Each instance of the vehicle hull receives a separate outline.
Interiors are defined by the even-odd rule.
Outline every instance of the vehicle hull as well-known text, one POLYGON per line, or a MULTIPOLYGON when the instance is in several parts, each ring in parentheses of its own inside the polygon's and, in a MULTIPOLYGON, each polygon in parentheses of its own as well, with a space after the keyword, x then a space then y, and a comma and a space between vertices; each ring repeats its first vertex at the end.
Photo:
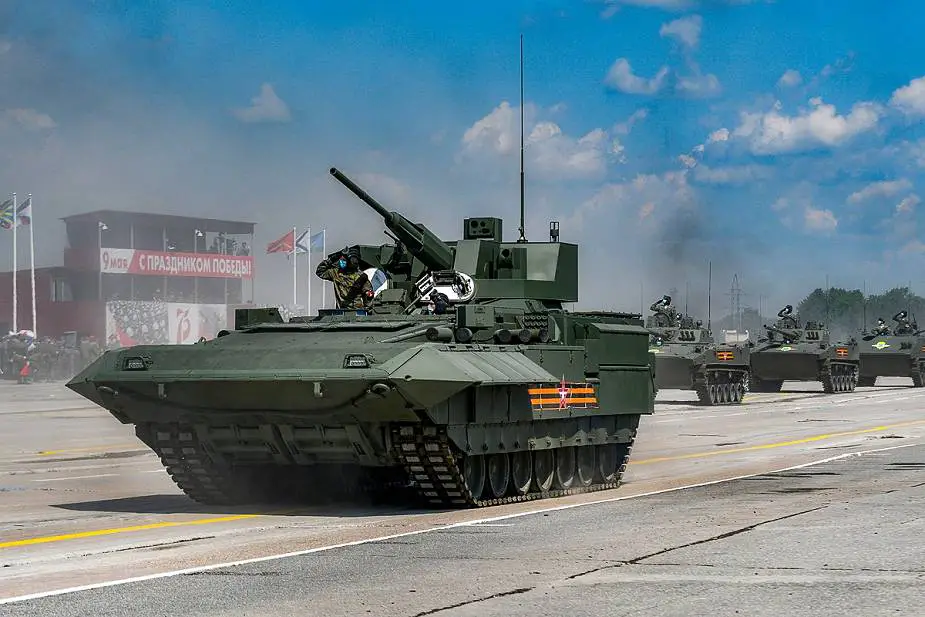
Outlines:
POLYGON ((767 345, 751 351, 750 359, 751 375, 751 390, 758 392, 779 391, 783 381, 820 381, 827 393, 853 391, 858 382, 859 353, 856 343, 821 347, 810 344, 790 345, 767 345))
POLYGON ((108 352, 67 384, 69 388, 110 411, 120 422, 136 425, 136 435, 157 454, 178 485, 201 503, 228 504, 296 499, 313 503, 330 495, 359 490, 442 506, 482 506, 618 487, 634 441, 640 416, 654 412, 654 386, 645 330, 635 325, 594 326, 598 337, 584 345, 459 345, 413 341, 379 346, 347 337, 342 345, 307 345, 289 336, 259 340, 263 353, 246 344, 259 339, 238 334, 191 346, 143 346, 108 352), (375 359, 368 368, 342 368, 351 351, 375 359))
POLYGON ((652 351, 656 359, 656 385, 659 390, 666 389, 693 390, 697 392, 699 403, 709 406, 741 403, 747 390, 749 363, 748 349, 743 346, 732 347, 727 345, 711 346, 699 351, 688 345, 664 345, 652 351))
POLYGON ((910 377, 914 387, 925 387, 925 359, 922 354, 925 343, 925 338, 917 336, 894 336, 865 336, 861 343, 862 351, 860 355, 859 384, 873 386, 877 377, 910 377))

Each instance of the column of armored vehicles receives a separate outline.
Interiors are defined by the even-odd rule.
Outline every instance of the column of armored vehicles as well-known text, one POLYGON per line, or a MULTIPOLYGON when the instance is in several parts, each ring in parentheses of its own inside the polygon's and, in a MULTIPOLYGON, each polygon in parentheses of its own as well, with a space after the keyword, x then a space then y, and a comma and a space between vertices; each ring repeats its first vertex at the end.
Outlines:
MULTIPOLYGON (((647 324, 639 313, 567 311, 566 304, 578 302, 578 245, 559 241, 558 223, 552 221, 548 240, 526 241, 521 209, 520 238, 515 243, 502 239, 502 220, 490 216, 463 219, 461 239, 441 240, 424 225, 389 211, 335 168, 330 174, 383 218, 391 239, 382 245, 357 245, 344 251, 343 266, 387 280, 363 309, 332 309, 285 320, 277 309, 238 309, 233 327, 194 345, 143 345, 108 351, 66 385, 107 410, 120 422, 134 425, 137 437, 153 450, 181 490, 199 502, 224 505, 296 499, 306 504, 325 502, 346 490, 362 490, 374 496, 435 507, 477 507, 616 488, 621 483, 642 416, 653 413, 657 387, 694 388, 707 405, 740 402, 747 388, 774 390, 786 379, 822 379, 828 392, 851 390, 866 374, 858 342, 832 343, 821 324, 800 324, 786 311, 757 345, 714 343, 709 329, 672 313, 664 301, 647 324)), ((893 349, 919 356, 918 338, 894 336, 872 348, 885 359, 893 349)), ((875 369, 898 371, 902 362, 891 357, 875 369)), ((353 288, 339 291, 357 297, 353 288)))
POLYGON ((846 341, 833 341, 825 324, 813 321, 802 322, 795 316, 791 304, 780 310, 776 323, 764 325, 766 335, 753 342, 746 337, 730 337, 721 341, 715 340, 711 330, 700 321, 674 310, 669 296, 665 296, 649 307, 654 314, 647 319, 646 325, 651 335, 651 351, 655 356, 656 388, 695 390, 702 405, 723 405, 741 403, 746 392, 779 392, 784 381, 821 381, 825 393, 850 392, 857 386, 873 386, 878 376, 910 377, 914 387, 922 387, 925 381, 925 337, 905 310, 893 316, 896 326, 891 330, 881 318, 872 332, 864 331, 846 341))

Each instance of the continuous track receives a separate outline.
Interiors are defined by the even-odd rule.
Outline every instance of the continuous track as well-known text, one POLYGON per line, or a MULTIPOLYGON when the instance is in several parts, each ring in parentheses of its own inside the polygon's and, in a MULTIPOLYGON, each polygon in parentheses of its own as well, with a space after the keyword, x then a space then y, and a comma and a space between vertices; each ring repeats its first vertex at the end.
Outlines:
POLYGON ((191 498, 206 505, 233 505, 291 500, 313 503, 331 495, 361 491, 392 501, 405 497, 430 507, 482 507, 613 489, 620 485, 632 448, 632 443, 576 446, 489 456, 460 454, 452 444, 443 428, 416 424, 394 427, 392 433, 393 454, 408 476, 404 483, 391 481, 390 474, 372 475, 357 467, 344 469, 325 466, 232 466, 220 463, 201 444, 193 427, 176 423, 137 426, 137 435, 156 452, 174 482, 191 498))
POLYGON ((483 507, 613 489, 620 485, 635 439, 635 429, 631 443, 609 444, 604 446, 586 445, 569 448, 561 448, 514 453, 530 460, 530 473, 513 472, 515 464, 510 461, 503 473, 508 476, 505 491, 493 491, 491 477, 493 473, 491 457, 457 454, 442 427, 425 427, 421 425, 408 425, 393 429, 392 437, 396 455, 402 461, 414 483, 421 498, 430 504, 451 507, 483 507), (574 463, 578 463, 578 452, 595 452, 594 464, 590 466, 592 482, 583 483, 580 464, 572 464, 570 475, 567 463, 560 465, 559 457, 571 458, 567 452, 575 453, 574 463), (544 465, 542 471, 538 470, 537 460, 553 459, 553 452, 556 459, 552 466, 544 465), (613 452, 613 464, 601 461, 601 452, 613 452), (514 477, 529 478, 526 483, 518 483, 514 477), (503 496, 485 496, 494 492, 504 492, 503 496))
POLYGON ((704 381, 697 382, 694 387, 701 405, 710 406, 719 406, 740 404, 748 390, 748 374, 745 368, 737 369, 726 368, 720 369, 707 369, 704 381))

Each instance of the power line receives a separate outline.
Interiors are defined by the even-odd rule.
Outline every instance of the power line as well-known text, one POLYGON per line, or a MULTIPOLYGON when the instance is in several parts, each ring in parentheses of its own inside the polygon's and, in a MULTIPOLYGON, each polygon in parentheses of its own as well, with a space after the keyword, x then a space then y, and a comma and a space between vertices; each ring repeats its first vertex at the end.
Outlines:
POLYGON ((726 295, 730 297, 730 318, 733 326, 737 332, 741 332, 743 324, 743 316, 741 304, 741 298, 750 294, 744 293, 740 286, 737 274, 734 274, 732 284, 730 290, 726 295))

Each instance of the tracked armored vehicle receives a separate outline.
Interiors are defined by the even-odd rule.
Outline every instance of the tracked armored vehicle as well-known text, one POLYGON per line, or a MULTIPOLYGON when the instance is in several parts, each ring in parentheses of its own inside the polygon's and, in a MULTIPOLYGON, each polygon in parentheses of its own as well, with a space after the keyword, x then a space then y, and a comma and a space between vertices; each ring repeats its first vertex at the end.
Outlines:
POLYGON ((896 324, 892 332, 883 319, 879 319, 878 324, 870 333, 864 332, 861 338, 860 351, 859 386, 874 386, 878 376, 910 377, 914 387, 925 387, 925 340, 914 319, 910 322, 907 311, 901 311, 892 317, 896 324))
POLYGON ((658 389, 696 390, 700 404, 712 406, 741 403, 748 388, 749 368, 749 348, 745 343, 731 344, 715 342, 711 330, 704 327, 702 321, 696 321, 690 316, 675 312, 671 304, 671 297, 666 295, 649 307, 655 313, 647 319, 646 326, 651 334, 650 351, 656 355, 656 385, 658 389))
POLYGON ((500 218, 466 218, 461 241, 442 241, 424 226, 390 212, 335 168, 330 173, 383 218, 394 243, 352 247, 362 270, 372 269, 386 279, 366 310, 321 310, 318 315, 284 320, 276 309, 238 309, 234 330, 223 331, 213 340, 186 346, 146 345, 108 352, 67 384, 69 388, 110 411, 120 422, 134 424, 137 436, 158 454, 171 477, 191 498, 210 505, 274 500, 298 494, 301 501, 318 502, 339 487, 359 485, 378 493, 409 495, 408 500, 440 507, 482 506, 613 488, 620 484, 642 415, 654 412, 654 379, 648 351, 648 333, 639 314, 567 311, 563 304, 578 301, 578 245, 558 242, 558 222, 551 223, 549 242, 504 242, 500 218))
POLYGON ((754 392, 779 392, 784 380, 803 381, 820 381, 827 393, 854 391, 858 381, 859 351, 857 340, 853 338, 846 342, 831 343, 828 329, 821 323, 807 321, 804 326, 792 313, 792 305, 787 305, 778 312, 778 319, 774 325, 764 325, 768 336, 758 340, 750 355, 751 376, 749 389, 754 392))

